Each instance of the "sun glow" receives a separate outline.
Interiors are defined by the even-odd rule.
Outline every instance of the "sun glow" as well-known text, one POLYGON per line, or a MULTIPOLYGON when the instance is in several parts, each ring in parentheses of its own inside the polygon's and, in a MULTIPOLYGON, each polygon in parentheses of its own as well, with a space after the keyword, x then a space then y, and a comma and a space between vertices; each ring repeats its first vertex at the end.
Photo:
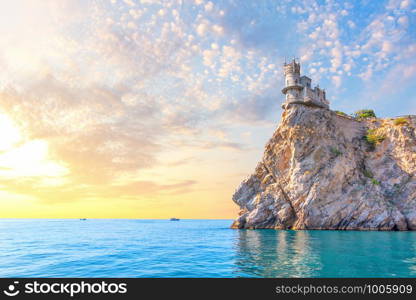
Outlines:
POLYGON ((21 133, 19 129, 7 115, 0 115, 0 132, 1 136, 0 143, 0 175, 3 175, 11 177, 28 176, 46 176, 51 177, 62 176, 67 173, 67 169, 49 158, 49 154, 48 143, 43 140, 38 140, 24 141, 21 133))
POLYGON ((21 136, 19 129, 15 126, 13 122, 8 116, 3 114, 4 115, 0 115, 0 151, 5 151, 9 150, 20 141, 22 137, 21 136))

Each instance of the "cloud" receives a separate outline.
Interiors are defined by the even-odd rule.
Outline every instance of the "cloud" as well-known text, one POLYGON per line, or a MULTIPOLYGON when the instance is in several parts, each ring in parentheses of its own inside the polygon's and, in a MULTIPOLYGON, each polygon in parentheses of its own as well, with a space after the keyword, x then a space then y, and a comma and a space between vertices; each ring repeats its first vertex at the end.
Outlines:
POLYGON ((218 55, 218 51, 215 49, 211 50, 204 50, 203 53, 203 59, 204 65, 208 66, 210 67, 214 65, 214 61, 216 56, 218 55))
POLYGON ((229 104, 226 110, 226 116, 231 120, 244 123, 261 123, 268 119, 269 114, 278 111, 278 107, 279 103, 278 98, 273 94, 272 90, 256 96, 252 96, 245 98, 244 97, 239 100, 229 104))
POLYGON ((411 85, 416 77, 416 61, 414 58, 411 63, 407 64, 399 64, 390 70, 381 81, 376 82, 377 86, 377 90, 374 94, 373 97, 379 98, 383 98, 387 95, 398 93, 404 89, 405 89, 407 85, 411 85), (397 78, 400 78, 400 85, 397 85, 397 78))
MULTIPOLYGON (((375 6, 370 2, 358 6, 352 3, 345 2, 327 1, 323 3, 316 1, 309 2, 305 5, 298 5, 304 1, 295 1, 291 7, 301 6, 302 10, 295 9, 291 12, 297 15, 299 40, 307 45, 299 47, 301 60, 305 63, 308 70, 313 76, 315 81, 322 81, 327 84, 327 96, 334 99, 337 94, 345 93, 345 97, 350 97, 347 92, 346 86, 352 78, 358 77, 368 84, 369 80, 378 82, 398 64, 402 64, 410 59, 402 57, 403 50, 414 42, 414 30, 410 29, 410 17, 413 4, 409 1, 390 0, 379 6, 375 6), (366 20, 360 23, 355 20, 366 20)), ((362 98, 358 101, 366 102, 362 98)))
POLYGON ((123 0, 123 2, 129 6, 133 6, 131 7, 135 6, 135 3, 131 0, 123 0))
POLYGON ((202 23, 197 26, 196 31, 198 35, 203 36, 206 34, 208 27, 208 25, 203 23, 202 23))
POLYGON ((33 140, 44 140, 51 160, 65 167, 68 173, 45 180, 30 178, 14 183, 6 175, 0 178, 15 192, 27 190, 41 197, 47 194, 47 181, 52 192, 66 199, 112 195, 131 197, 134 193, 171 192, 186 192, 195 185, 186 178, 171 183, 140 177, 146 171, 165 167, 173 161, 180 161, 179 154, 197 153, 190 164, 197 167, 202 155, 215 162, 209 153, 216 151, 242 153, 250 148, 249 140, 241 140, 236 128, 261 126, 273 122, 280 111, 282 78, 281 65, 285 57, 299 56, 303 63, 302 68, 318 81, 328 84, 329 96, 349 84, 349 78, 359 75, 364 81, 390 74, 397 75, 396 66, 401 66, 406 80, 411 81, 414 76, 411 60, 415 52, 411 11, 414 3, 407 1, 390 1, 373 12, 371 2, 362 10, 347 3, 328 1, 324 5, 319 1, 282 1, 277 4, 273 1, 179 1, 127 0, 110 2, 82 0, 42 1, 17 1, 0 4, 0 69, 0 109, 17 123, 26 142, 33 140), (69 192, 65 198, 58 189, 69 192), (44 192, 36 194, 38 186, 44 192))
POLYGON ((224 28, 221 26, 217 24, 213 24, 215 25, 211 25, 213 26, 211 27, 213 32, 218 35, 223 35, 224 33, 224 28))
POLYGON ((403 9, 407 9, 410 5, 410 0, 404 0, 400 2, 400 8, 403 9))
POLYGON ((77 177, 85 181, 104 181, 113 179, 119 172, 151 166, 155 161, 154 156, 159 148, 156 143, 160 136, 164 134, 162 129, 157 125, 156 114, 156 107, 152 107, 150 97, 133 107, 122 102, 118 95, 121 91, 110 90, 102 87, 90 86, 83 89, 71 89, 61 82, 49 76, 32 85, 28 92, 21 94, 13 89, 0 94, 0 102, 3 109, 13 118, 19 122, 28 139, 40 139, 49 141, 51 154, 56 160, 65 162, 69 167, 73 177, 77 177), (42 100, 42 106, 36 105, 42 100))
POLYGON ((220 60, 221 62, 221 66, 217 74, 221 77, 228 77, 230 73, 236 72, 238 72, 237 73, 241 71, 240 61, 242 57, 242 54, 233 47, 229 46, 224 46, 222 49, 222 55, 220 60))
POLYGON ((212 2, 210 1, 206 3, 204 9, 205 7, 205 11, 209 12, 212 11, 214 6, 212 2))
POLYGON ((339 76, 333 76, 332 79, 333 83, 335 86, 335 87, 339 88, 341 85, 341 77, 339 76))

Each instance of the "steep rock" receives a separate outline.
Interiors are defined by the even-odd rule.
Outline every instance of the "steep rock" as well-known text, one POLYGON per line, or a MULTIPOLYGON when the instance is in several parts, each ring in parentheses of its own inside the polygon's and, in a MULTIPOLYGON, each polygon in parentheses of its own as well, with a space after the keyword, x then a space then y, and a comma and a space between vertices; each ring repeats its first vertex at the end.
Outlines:
POLYGON ((365 230, 416 230, 416 143, 416 116, 408 116, 405 124, 395 125, 393 119, 371 119, 359 121, 349 117, 339 115, 331 110, 299 104, 293 104, 286 107, 283 113, 281 122, 266 146, 262 160, 258 164, 254 173, 242 182, 233 196, 233 200, 240 208, 239 217, 234 222, 231 228, 316 229, 365 230), (385 139, 372 146, 363 138, 371 129, 385 139))

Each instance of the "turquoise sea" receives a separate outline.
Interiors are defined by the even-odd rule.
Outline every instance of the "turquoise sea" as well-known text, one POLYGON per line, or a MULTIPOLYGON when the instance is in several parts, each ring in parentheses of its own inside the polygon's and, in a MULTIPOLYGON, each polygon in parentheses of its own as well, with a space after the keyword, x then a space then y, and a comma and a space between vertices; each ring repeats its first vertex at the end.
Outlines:
POLYGON ((75 219, 2 219, 0 223, 0 277, 416 277, 416 232, 295 231, 253 230, 235 230, 229 229, 232 220, 183 220, 176 222, 165 220, 136 220, 90 219, 83 221, 75 219))

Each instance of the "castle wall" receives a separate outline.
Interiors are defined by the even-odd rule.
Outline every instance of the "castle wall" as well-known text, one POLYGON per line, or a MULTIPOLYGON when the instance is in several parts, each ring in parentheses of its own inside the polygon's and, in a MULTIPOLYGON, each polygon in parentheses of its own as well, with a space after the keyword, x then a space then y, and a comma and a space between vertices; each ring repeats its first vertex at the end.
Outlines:
POLYGON ((329 108, 329 103, 326 99, 325 91, 317 87, 311 89, 311 79, 306 76, 300 76, 300 65, 294 60, 290 63, 284 65, 285 83, 285 87, 282 91, 285 95, 285 104, 294 103, 312 105, 317 106, 325 108, 329 108))

